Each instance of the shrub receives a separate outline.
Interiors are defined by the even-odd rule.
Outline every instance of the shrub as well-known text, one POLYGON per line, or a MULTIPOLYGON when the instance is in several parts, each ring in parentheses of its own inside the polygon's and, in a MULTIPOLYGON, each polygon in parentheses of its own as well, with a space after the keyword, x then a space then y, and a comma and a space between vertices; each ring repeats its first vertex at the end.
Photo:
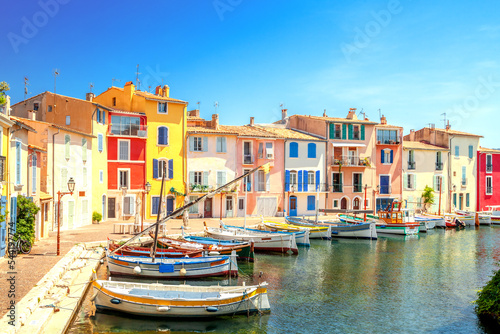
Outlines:
POLYGON ((97 221, 99 223, 102 219, 102 214, 101 214, 96 211, 94 211, 92 215, 92 219, 93 221, 97 221))
POLYGON ((32 200, 21 195, 17 196, 17 215, 16 232, 14 236, 14 240, 18 240, 19 238, 33 242, 35 237, 35 215, 39 212, 40 208, 36 206, 32 200))
POLYGON ((491 316, 498 319, 500 316, 500 269, 495 274, 482 290, 478 291, 478 299, 475 301, 476 305, 476 313, 481 316, 491 316))

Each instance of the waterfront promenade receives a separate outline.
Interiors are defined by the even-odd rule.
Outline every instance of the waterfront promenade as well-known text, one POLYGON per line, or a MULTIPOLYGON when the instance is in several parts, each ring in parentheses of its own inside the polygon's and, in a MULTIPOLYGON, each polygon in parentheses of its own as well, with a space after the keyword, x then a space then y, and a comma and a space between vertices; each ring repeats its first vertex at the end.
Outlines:
MULTIPOLYGON (((113 233, 113 225, 119 222, 115 221, 89 225, 68 231, 62 231, 60 235, 60 242, 61 256, 56 256, 57 241, 56 240, 56 232, 51 232, 48 238, 38 241, 34 245, 30 254, 26 255, 20 254, 16 257, 15 270, 16 274, 15 291, 15 300, 17 304, 49 271, 75 244, 88 242, 103 241, 110 239, 119 239, 128 238, 133 235, 129 234, 113 233)), ((203 222, 206 222, 208 226, 219 227, 219 219, 215 218, 208 218, 206 219, 190 219, 186 233, 194 233, 203 231, 203 222)), ((7 313, 7 308, 10 302, 7 293, 10 283, 4 279, 0 281, 0 291, 4 292, 0 299, 1 317, 7 313)), ((168 222, 167 235, 177 235, 181 233, 182 219, 175 219, 168 222)), ((0 258, 0 272, 2 277, 5 277, 9 271, 7 258, 0 258)), ((240 226, 244 225, 244 218, 225 218, 224 223, 240 226)), ((254 225, 260 222, 262 218, 252 217, 247 217, 247 226, 254 225)), ((284 221, 283 217, 273 217, 268 220, 279 221, 284 221)))

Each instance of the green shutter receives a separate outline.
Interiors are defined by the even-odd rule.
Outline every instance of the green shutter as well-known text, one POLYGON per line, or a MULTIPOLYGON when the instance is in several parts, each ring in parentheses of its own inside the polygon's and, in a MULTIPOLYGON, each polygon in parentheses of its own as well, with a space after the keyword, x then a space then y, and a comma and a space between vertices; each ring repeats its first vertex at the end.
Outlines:
POLYGON ((346 124, 342 124, 342 139, 346 139, 346 136, 347 128, 346 124))
POLYGON ((335 125, 332 123, 330 123, 329 126, 329 137, 330 139, 334 139, 334 133, 335 135, 334 129, 335 131, 335 125))
POLYGON ((365 138, 365 125, 361 125, 361 137, 360 135, 361 140, 363 140, 364 142, 365 138))
POLYGON ((350 124, 348 126, 348 139, 351 140, 353 139, 353 126, 354 125, 350 124))

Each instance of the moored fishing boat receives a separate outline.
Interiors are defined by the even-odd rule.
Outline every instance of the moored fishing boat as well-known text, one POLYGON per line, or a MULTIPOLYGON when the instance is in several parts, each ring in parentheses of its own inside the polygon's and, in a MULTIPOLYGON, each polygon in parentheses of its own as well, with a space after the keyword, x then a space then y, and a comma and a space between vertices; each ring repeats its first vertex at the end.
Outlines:
POLYGON ((427 229, 428 229, 436 227, 440 227, 445 228, 446 226, 444 217, 435 215, 423 214, 418 214, 420 215, 415 215, 415 221, 417 222, 421 222, 423 221, 431 224, 426 224, 427 229))
POLYGON ((278 234, 276 233, 259 231, 259 232, 244 230, 246 229, 239 229, 217 228, 205 226, 205 232, 210 236, 217 239, 226 240, 235 240, 249 242, 253 242, 255 251, 276 252, 286 253, 290 251, 295 254, 298 254, 298 249, 294 233, 282 233, 278 234))
POLYGON ((143 316, 166 317, 214 317, 239 313, 270 312, 270 306, 267 295, 266 283, 250 286, 201 286, 152 284, 96 280, 92 282, 95 293, 92 299, 98 311, 109 310, 143 316))
POLYGON ((251 242, 243 242, 235 240, 220 240, 212 238, 189 236, 183 236, 184 240, 176 239, 165 237, 158 237, 158 243, 163 246, 181 250, 183 249, 204 250, 210 253, 208 255, 214 255, 217 253, 221 255, 231 255, 233 250, 236 252, 237 260, 244 261, 254 262, 255 258, 254 249, 251 242))
POLYGON ((420 229, 420 223, 414 221, 414 214, 413 210, 405 209, 401 209, 401 203, 397 201, 393 201, 391 205, 385 210, 381 210, 378 212, 379 222, 377 222, 377 233, 394 234, 405 235, 418 234, 420 229))
POLYGON ((305 230, 309 231, 309 239, 330 239, 332 234, 331 233, 331 229, 329 226, 307 225, 288 224, 286 223, 268 221, 264 221, 262 224, 265 226, 266 230, 273 231, 298 232, 304 231, 305 230))
MULTIPOLYGON (((157 249, 156 253, 156 257, 160 257, 181 258, 190 257, 190 258, 203 256, 204 249, 157 249)), ((115 253, 116 255, 133 256, 150 256, 151 252, 151 249, 147 247, 135 246, 128 246, 123 247, 115 253)), ((108 242, 108 250, 113 251, 121 246, 114 242, 108 242)))
POLYGON ((339 238, 371 239, 377 239, 377 235, 376 228, 374 221, 370 220, 365 222, 361 219, 355 220, 355 223, 351 223, 343 221, 320 221, 316 222, 312 220, 308 220, 303 218, 293 217, 286 217, 287 221, 293 222, 293 224, 308 226, 329 226, 331 229, 331 233, 332 237, 339 238))
POLYGON ((263 234, 261 233, 267 234, 282 235, 293 234, 295 238, 295 244, 298 246, 303 246, 310 247, 310 234, 308 230, 303 230, 291 232, 281 231, 274 231, 264 230, 256 228, 249 228, 237 226, 227 225, 221 222, 221 228, 227 229, 229 230, 233 229, 240 230, 244 230, 249 232, 253 232, 259 234, 263 234))
MULTIPOLYGON (((474 224, 472 225, 475 225, 475 221, 476 215, 477 213, 478 217, 479 225, 486 225, 490 226, 492 223, 492 219, 491 215, 486 214, 482 213, 471 212, 471 211, 456 210, 456 213, 461 216, 470 216, 474 218, 474 224)), ((462 220, 461 218, 458 219, 462 220)), ((464 222, 468 223, 467 221, 464 222)))
POLYGON ((234 260, 232 256, 216 256, 193 258, 157 258, 111 255, 106 256, 110 275, 145 277, 149 278, 162 279, 194 278, 220 276, 237 276, 238 272, 238 267, 235 259, 236 255, 234 253, 234 260))
POLYGON ((444 214, 445 218, 445 221, 450 222, 451 222, 455 219, 459 219, 461 222, 465 223, 466 226, 474 226, 475 224, 475 215, 470 215, 454 213, 446 213, 444 214))
POLYGON ((494 225, 500 226, 500 205, 492 205, 490 206, 486 206, 488 210, 485 212, 483 213, 490 215, 491 219, 491 224, 494 225))

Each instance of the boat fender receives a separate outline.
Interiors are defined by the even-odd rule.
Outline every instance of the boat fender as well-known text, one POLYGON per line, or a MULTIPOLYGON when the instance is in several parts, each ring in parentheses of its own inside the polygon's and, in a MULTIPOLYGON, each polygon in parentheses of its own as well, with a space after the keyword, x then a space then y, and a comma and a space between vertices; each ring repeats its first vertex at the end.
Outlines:
POLYGON ((217 312, 218 310, 218 308, 213 306, 209 306, 211 307, 207 307, 206 310, 208 312, 217 312))
POLYGON ((114 298, 109 301, 113 304, 120 304, 121 302, 121 300, 114 298))
POLYGON ((220 255, 220 253, 216 251, 211 251, 210 250, 209 255, 220 255))
POLYGON ((185 268, 181 268, 180 271, 180 276, 185 276, 187 272, 185 268))
POLYGON ((170 310, 170 307, 166 306, 158 306, 157 309, 158 312, 166 312, 170 310))
POLYGON ((142 270, 141 270, 140 266, 135 266, 133 270, 134 274, 140 274, 142 270))

